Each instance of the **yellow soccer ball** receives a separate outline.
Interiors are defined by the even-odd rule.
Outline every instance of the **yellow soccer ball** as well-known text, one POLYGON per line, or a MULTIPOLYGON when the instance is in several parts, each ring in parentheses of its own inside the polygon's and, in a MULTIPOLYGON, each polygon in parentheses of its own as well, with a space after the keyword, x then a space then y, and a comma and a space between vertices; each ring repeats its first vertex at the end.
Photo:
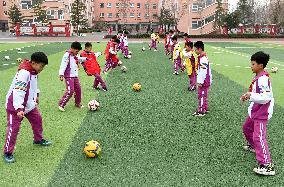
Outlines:
POLYGON ((22 62, 22 58, 17 58, 17 60, 16 60, 18 64, 21 64, 22 62))
POLYGON ((142 85, 139 83, 135 83, 132 87, 133 90, 137 92, 141 91, 142 85))
POLYGON ((83 150, 87 157, 91 158, 95 158, 99 156, 100 156, 102 150, 100 145, 97 141, 93 140, 90 141, 86 143, 84 148, 83 150))

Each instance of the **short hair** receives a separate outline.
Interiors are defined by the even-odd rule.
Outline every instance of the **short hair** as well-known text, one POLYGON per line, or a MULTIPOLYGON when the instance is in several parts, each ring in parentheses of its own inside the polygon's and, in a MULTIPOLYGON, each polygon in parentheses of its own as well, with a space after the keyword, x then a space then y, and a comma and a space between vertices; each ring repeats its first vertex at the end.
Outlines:
POLYGON ((121 41, 117 38, 113 41, 119 44, 120 42, 121 41))
POLYGON ((36 63, 41 64, 39 63, 47 65, 48 63, 48 58, 45 53, 41 52, 36 52, 32 54, 31 57, 31 61, 36 63))
POLYGON ((268 62, 270 59, 270 55, 263 52, 264 51, 260 51, 258 52, 257 52, 251 56, 251 61, 254 61, 258 64, 263 64, 263 68, 265 68, 267 66, 268 62))
POLYGON ((185 45, 191 48, 193 48, 193 42, 186 42, 185 45))
POLYGON ((115 35, 113 36, 112 37, 113 40, 117 39, 117 35, 115 35))
POLYGON ((186 33, 183 34, 184 37, 188 37, 189 35, 186 33))
POLYGON ((71 48, 78 50, 82 50, 82 47, 80 43, 78 42, 74 42, 71 44, 71 48))
POLYGON ((204 52, 204 43, 201 41, 197 41, 196 43, 195 41, 194 47, 196 47, 197 49, 201 48, 204 52))
POLYGON ((170 33, 169 32, 165 32, 166 35, 170 33))
POLYGON ((92 47, 92 44, 90 42, 86 42, 88 43, 85 43, 85 48, 92 47))
POLYGON ((123 31, 121 30, 119 30, 118 33, 123 33, 123 31))
POLYGON ((125 29, 124 34, 128 34, 130 33, 126 30, 125 29))
POLYGON ((173 34, 174 33, 173 30, 170 30, 169 33, 173 34))
POLYGON ((176 40, 177 42, 177 36, 175 36, 171 38, 173 39, 171 40, 176 40))

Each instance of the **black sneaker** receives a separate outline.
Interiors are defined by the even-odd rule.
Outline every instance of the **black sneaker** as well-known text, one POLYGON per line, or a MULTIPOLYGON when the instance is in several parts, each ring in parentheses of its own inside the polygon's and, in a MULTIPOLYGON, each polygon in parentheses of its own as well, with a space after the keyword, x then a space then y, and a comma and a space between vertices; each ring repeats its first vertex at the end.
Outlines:
POLYGON ((33 141, 33 144, 36 145, 44 146, 48 146, 52 144, 53 143, 47 140, 43 139, 40 141, 33 141))
POLYGON ((195 116, 200 117, 207 115, 205 113, 197 112, 196 112, 191 115, 195 116))
POLYGON ((107 88, 102 88, 102 90, 106 92, 107 90, 108 92, 107 88))
POLYGON ((15 161, 14 157, 12 153, 5 153, 4 155, 4 159, 6 163, 11 163, 15 162, 15 161))
POLYGON ((275 171, 274 167, 272 163, 268 164, 262 164, 258 166, 259 167, 253 169, 253 170, 256 174, 268 176, 273 176, 275 175, 275 171))

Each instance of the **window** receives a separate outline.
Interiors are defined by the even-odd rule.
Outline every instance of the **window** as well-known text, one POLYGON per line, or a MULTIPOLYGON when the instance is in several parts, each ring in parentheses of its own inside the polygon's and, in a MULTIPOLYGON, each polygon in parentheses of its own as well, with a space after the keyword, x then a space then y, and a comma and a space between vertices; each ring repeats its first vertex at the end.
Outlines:
POLYGON ((130 3, 130 8, 134 8, 134 3, 130 3))
POLYGON ((149 14, 147 12, 145 15, 146 18, 149 18, 149 14))
POLYGON ((100 3, 100 8, 104 8, 104 3, 100 3))
POLYGON ((141 3, 137 3, 137 8, 141 8, 141 3))
POLYGON ((207 17, 205 20, 205 24, 207 24, 215 20, 215 15, 214 15, 207 17))
POLYGON ((116 8, 119 8, 120 4, 121 3, 116 3, 116 8))
POLYGON ((134 13, 130 13, 130 18, 134 18, 134 16, 135 18, 134 13))
POLYGON ((153 4, 153 9, 157 9, 157 4, 153 4))
POLYGON ((158 16, 155 12, 155 14, 153 14, 153 18, 158 18, 158 16))
POLYGON ((123 18, 127 18, 127 13, 123 13, 123 18))
POLYGON ((140 18, 141 18, 141 13, 138 13, 137 17, 140 18))
POLYGON ((58 19, 60 20, 64 20, 64 10, 58 10, 58 19))
POLYGON ((197 12, 199 7, 199 5, 195 3, 193 3, 192 8, 192 12, 197 12))
POLYGON ((6 1, 3 1, 3 6, 6 6, 6 1))
POLYGON ((112 18, 113 14, 112 13, 108 13, 108 18, 112 18))
POLYGON ((116 18, 119 18, 120 16, 120 14, 118 13, 116 13, 116 18))
POLYGON ((55 19, 55 11, 53 10, 47 10, 47 18, 50 19, 55 19))
POLYGON ((121 7, 123 8, 127 8, 128 6, 128 4, 126 3, 122 3, 121 7))
POLYGON ((206 2, 206 6, 209 6, 215 3, 215 0, 206 0, 205 4, 206 2))
POLYGON ((149 9, 149 4, 147 4, 149 3, 145 4, 145 8, 148 9, 149 9))
POLYGON ((31 9, 32 7, 31 1, 21 1, 21 5, 22 9, 31 9))
POLYGON ((4 15, 8 15, 8 12, 6 11, 4 11, 4 15))
POLYGON ((192 29, 197 29, 201 27, 202 26, 202 22, 200 21, 192 21, 192 29))
POLYGON ((111 8, 112 7, 112 3, 107 3, 107 8, 111 8))
POLYGON ((104 18, 104 13, 100 13, 100 18, 104 18))

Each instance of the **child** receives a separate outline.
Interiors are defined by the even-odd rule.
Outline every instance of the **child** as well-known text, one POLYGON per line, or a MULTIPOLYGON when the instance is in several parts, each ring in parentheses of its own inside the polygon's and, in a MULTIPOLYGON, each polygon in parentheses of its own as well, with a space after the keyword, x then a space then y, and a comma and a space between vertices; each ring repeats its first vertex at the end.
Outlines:
POLYGON ((121 31, 118 31, 118 33, 117 38, 121 41, 119 43, 118 50, 123 50, 124 47, 123 42, 123 31, 119 30, 121 31))
POLYGON ((13 80, 12 84, 6 97, 7 126, 6 134, 6 138, 4 148, 4 159, 7 163, 11 163, 15 161, 13 154, 16 141, 20 126, 23 119, 25 116, 31 124, 34 136, 33 144, 42 146, 46 146, 51 145, 50 141, 43 139, 42 117, 37 107, 38 103, 38 98, 37 79, 38 75, 44 68, 48 63, 48 59, 46 55, 42 52, 36 52, 31 55, 31 61, 26 60, 19 66, 18 71, 13 80))
POLYGON ((87 59, 87 61, 83 63, 82 64, 88 76, 95 76, 95 78, 93 86, 94 89, 99 89, 97 85, 101 84, 103 91, 107 91, 107 88, 105 83, 103 80, 100 75, 101 70, 99 65, 97 61, 97 56, 98 58, 101 54, 100 52, 98 53, 93 53, 92 50, 92 45, 89 41, 85 44, 85 48, 84 52, 82 52, 80 56, 82 57, 86 57, 87 59))
POLYGON ((188 34, 186 32, 183 36, 185 40, 185 43, 191 42, 191 40, 188 34))
POLYGON ((183 58, 185 62, 185 64, 189 78, 189 85, 188 90, 190 91, 194 91, 196 88, 196 78, 197 74, 196 73, 198 65, 198 63, 194 56, 193 45, 193 43, 192 42, 189 42, 185 43, 185 49, 183 49, 183 58))
POLYGON ((78 76, 78 63, 81 63, 87 60, 86 59, 85 57, 77 57, 78 53, 82 48, 80 43, 78 42, 73 42, 71 45, 71 49, 67 51, 66 52, 63 57, 62 60, 59 72, 59 77, 62 82, 65 78, 66 90, 63 96, 59 102, 59 106, 58 107, 60 111, 64 112, 65 110, 64 108, 67 103, 69 100, 73 95, 74 93, 75 101, 75 106, 79 108, 83 108, 83 106, 81 103, 81 87, 80 82, 78 76))
POLYGON ((269 75, 264 69, 268 63, 270 56, 262 52, 258 52, 251 56, 251 69, 256 75, 253 80, 251 84, 248 92, 240 97, 241 102, 248 100, 251 102, 248 111, 249 115, 246 120, 243 126, 243 132, 248 143, 248 145, 243 148, 249 151, 255 152, 256 156, 259 166, 253 170, 256 173, 262 175, 275 175, 275 171, 270 156, 268 145, 266 139, 266 129, 268 121, 272 116, 273 112, 274 100, 272 91, 272 87, 270 82, 269 75))
POLYGON ((106 58, 107 58, 104 70, 103 72, 105 73, 111 68, 115 69, 118 64, 119 60, 119 59, 117 55, 118 47, 120 43, 120 41, 118 38, 114 40, 109 46, 109 48, 107 52, 106 58))
POLYGON ((206 115, 209 111, 208 110, 208 100, 207 102, 208 93, 210 86, 212 82, 212 77, 211 70, 208 58, 207 57, 205 52, 204 51, 204 43, 201 41, 197 41, 194 45, 196 54, 198 55, 198 71, 197 76, 198 96, 198 107, 197 112, 193 113, 194 116, 202 116, 206 115))
POLYGON ((151 50, 153 47, 155 52, 156 50, 157 52, 157 35, 153 32, 151 35, 151 42, 149 50, 151 50))
POLYGON ((174 73, 172 74, 178 75, 179 73, 178 74, 178 70, 180 67, 182 71, 182 73, 185 69, 182 63, 182 49, 178 43, 177 41, 177 37, 175 36, 172 38, 174 47, 173 56, 174 69, 174 73))
POLYGON ((122 38, 123 45, 122 52, 124 56, 124 58, 128 58, 129 52, 128 44, 128 40, 127 35, 129 34, 128 31, 125 31, 123 35, 123 40, 122 38))

